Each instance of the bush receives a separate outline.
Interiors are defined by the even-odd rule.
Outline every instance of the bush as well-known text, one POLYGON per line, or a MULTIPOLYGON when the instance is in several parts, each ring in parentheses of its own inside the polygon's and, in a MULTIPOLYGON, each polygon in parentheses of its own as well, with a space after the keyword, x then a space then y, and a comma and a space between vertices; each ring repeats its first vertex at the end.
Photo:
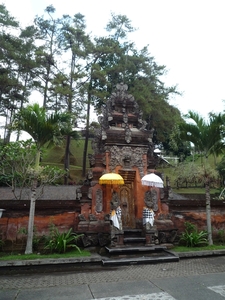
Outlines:
POLYGON ((220 229, 219 231, 218 229, 219 242, 223 243, 224 245, 225 241, 225 230, 224 229, 220 229))
POLYGON ((2 250, 4 243, 4 242, 1 238, 0 240, 0 249, 2 250))
POLYGON ((196 226, 194 224, 187 222, 185 222, 185 227, 186 227, 185 231, 181 234, 180 240, 181 244, 183 241, 185 245, 187 247, 196 247, 198 246, 207 244, 207 232, 205 231, 198 231, 196 226))
POLYGON ((81 251, 78 245, 76 244, 78 240, 83 234, 78 235, 72 232, 72 228, 69 229, 68 232, 66 232, 60 233, 58 229, 53 225, 52 224, 50 231, 50 235, 51 236, 47 237, 45 249, 50 250, 51 253, 64 253, 70 248, 76 248, 80 253, 81 251))

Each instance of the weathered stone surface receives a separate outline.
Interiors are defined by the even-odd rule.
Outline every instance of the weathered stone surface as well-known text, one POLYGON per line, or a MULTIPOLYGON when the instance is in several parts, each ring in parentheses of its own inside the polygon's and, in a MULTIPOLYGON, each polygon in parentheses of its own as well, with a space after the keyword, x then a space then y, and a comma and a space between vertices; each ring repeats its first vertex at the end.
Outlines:
MULTIPOLYGON (((61 185, 59 186, 48 186, 44 187, 44 191, 42 195, 41 195, 39 199, 42 200, 76 200, 76 189, 80 187, 75 185, 69 186, 61 185)), ((0 200, 11 200, 16 199, 15 196, 12 191, 11 188, 5 187, 1 187, 0 190, 0 200)), ((30 191, 29 189, 25 189, 22 193, 21 199, 24 200, 30 200, 30 191)), ((19 195, 19 189, 16 193, 18 200, 20 200, 19 195)), ((38 188, 37 190, 37 195, 38 193, 38 188)))

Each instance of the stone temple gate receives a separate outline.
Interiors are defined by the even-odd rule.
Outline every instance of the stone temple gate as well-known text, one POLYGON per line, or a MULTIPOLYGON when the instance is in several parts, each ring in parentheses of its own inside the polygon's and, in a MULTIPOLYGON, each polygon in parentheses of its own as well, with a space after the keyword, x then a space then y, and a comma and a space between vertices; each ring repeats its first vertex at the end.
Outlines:
MULTIPOLYGON (((155 222, 158 228, 164 230, 173 229, 173 224, 169 217, 168 207, 165 201, 163 204, 164 193, 164 189, 154 188, 150 188, 142 185, 141 179, 146 173, 154 172, 160 176, 155 170, 158 161, 158 157, 154 153, 154 146, 152 141, 153 131, 147 129, 147 124, 142 117, 143 114, 133 96, 128 93, 126 84, 118 84, 115 91, 108 100, 102 111, 102 115, 99 119, 100 128, 96 131, 95 136, 92 142, 93 155, 89 156, 90 168, 85 182, 80 191, 81 213, 79 217, 78 231, 85 232, 110 233, 110 227, 109 215, 111 210, 112 191, 116 192, 119 196, 123 228, 125 230, 135 230, 143 228, 142 215, 145 204, 146 193, 153 192, 155 201, 155 222), (99 178, 105 173, 111 172, 118 173, 124 178, 124 185, 99 185, 99 178)), ((163 235, 165 238, 166 234, 164 231, 163 235)))

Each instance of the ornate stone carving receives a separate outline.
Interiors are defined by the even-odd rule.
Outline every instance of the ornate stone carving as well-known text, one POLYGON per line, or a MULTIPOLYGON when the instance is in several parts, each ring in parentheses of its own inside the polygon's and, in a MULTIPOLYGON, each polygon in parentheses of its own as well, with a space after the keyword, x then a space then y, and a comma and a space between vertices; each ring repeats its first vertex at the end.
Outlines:
POLYGON ((96 212, 100 213, 101 211, 102 213, 103 207, 103 193, 101 189, 98 189, 96 192, 96 212))
POLYGON ((83 214, 80 214, 78 215, 79 221, 87 221, 84 215, 83 214))
POLYGON ((151 189, 151 190, 146 192, 145 194, 145 198, 144 200, 147 206, 151 206, 151 207, 155 212, 158 211, 158 205, 157 194, 156 190, 151 189))
POLYGON ((78 188, 76 190, 76 200, 81 200, 82 196, 81 190, 82 189, 78 188))
POLYGON ((87 195, 89 199, 92 199, 92 188, 91 186, 88 190, 88 194, 87 195))
POLYGON ((125 141, 128 143, 130 143, 132 139, 132 134, 128 124, 126 124, 125 133, 125 141))
POLYGON ((124 146, 125 147, 112 146, 110 149, 110 163, 109 163, 111 171, 115 170, 116 166, 119 165, 125 167, 125 165, 124 156, 128 153, 129 153, 130 161, 130 166, 134 166, 138 167, 139 170, 142 177, 144 176, 143 168, 144 164, 143 157, 144 154, 147 154, 147 148, 132 147, 128 147, 124 146))
POLYGON ((97 219, 95 215, 91 214, 89 214, 89 220, 92 221, 97 221, 97 219))

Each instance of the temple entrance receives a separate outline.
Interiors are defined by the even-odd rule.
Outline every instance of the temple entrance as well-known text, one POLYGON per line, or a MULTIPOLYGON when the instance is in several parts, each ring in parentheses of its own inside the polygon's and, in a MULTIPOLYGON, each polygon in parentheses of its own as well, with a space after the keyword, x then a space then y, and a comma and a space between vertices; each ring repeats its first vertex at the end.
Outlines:
POLYGON ((120 188, 120 198, 122 214, 122 220, 123 228, 135 228, 135 210, 133 192, 133 184, 132 183, 126 184, 120 188))

